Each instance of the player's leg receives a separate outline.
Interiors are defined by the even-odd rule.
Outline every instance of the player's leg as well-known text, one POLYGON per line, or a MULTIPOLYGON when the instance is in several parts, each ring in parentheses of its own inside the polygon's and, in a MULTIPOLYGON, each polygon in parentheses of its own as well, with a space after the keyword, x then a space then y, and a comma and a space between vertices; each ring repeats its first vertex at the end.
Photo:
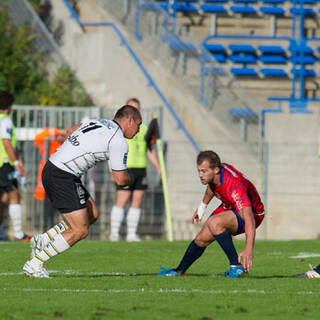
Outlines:
POLYGON ((47 271, 43 268, 43 264, 47 261, 53 257, 66 251, 67 250, 79 241, 85 238, 88 234, 89 227, 90 223, 87 211, 87 207, 83 209, 77 210, 66 214, 62 214, 63 219, 65 220, 68 226, 68 229, 62 233, 57 233, 51 241, 38 253, 29 261, 26 262, 23 268, 24 273, 30 276, 37 277, 49 277, 47 271))
POLYGON ((126 190, 121 187, 117 186, 116 199, 115 205, 113 207, 111 211, 110 220, 110 233, 109 240, 112 241, 119 241, 120 235, 119 235, 121 223, 122 223, 124 216, 125 207, 131 196, 131 191, 130 189, 126 190))
POLYGON ((131 200, 131 205, 128 212, 127 217, 127 235, 126 240, 132 242, 140 241, 140 239, 137 234, 137 229, 141 214, 141 206, 142 202, 145 192, 145 190, 133 190, 131 200))
POLYGON ((238 228, 238 222, 236 217, 234 213, 230 210, 210 216, 207 222, 208 228, 227 256, 231 265, 239 265, 238 259, 238 255, 234 246, 232 239, 232 234, 237 234, 238 228))
POLYGON ((307 279, 316 278, 320 278, 320 264, 316 267, 310 264, 310 266, 309 264, 311 270, 308 271, 302 274, 297 274, 296 277, 303 278, 309 278, 307 279))
POLYGON ((4 210, 8 200, 8 195, 4 190, 0 190, 0 226, 0 240, 6 240, 6 237, 4 233, 4 229, 3 225, 4 219, 4 210))
POLYGON ((16 240, 25 241, 29 241, 31 237, 25 234, 22 230, 22 208, 20 203, 20 199, 19 192, 18 188, 15 188, 15 189, 8 192, 9 200, 9 205, 8 210, 10 218, 12 222, 14 237, 16 240))
POLYGON ((134 182, 132 187, 133 193, 132 191, 131 204, 127 216, 127 241, 141 241, 137 234, 137 229, 141 214, 141 206, 144 195, 147 188, 146 179, 146 168, 133 168, 129 170, 134 179, 134 182))

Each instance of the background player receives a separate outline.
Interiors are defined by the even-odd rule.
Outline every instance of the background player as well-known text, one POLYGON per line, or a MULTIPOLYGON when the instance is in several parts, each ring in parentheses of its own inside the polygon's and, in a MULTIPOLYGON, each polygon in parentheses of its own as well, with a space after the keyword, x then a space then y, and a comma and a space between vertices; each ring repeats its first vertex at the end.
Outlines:
POLYGON ((201 183, 207 186, 202 202, 192 217, 192 222, 200 223, 201 219, 208 204, 215 195, 219 199, 223 202, 209 217, 196 237, 190 244, 185 253, 178 267, 174 269, 163 269, 158 275, 163 276, 172 276, 183 275, 193 262, 199 258, 205 250, 207 246, 216 240, 219 244, 229 259, 230 265, 229 269, 225 274, 226 277, 237 278, 241 276, 245 270, 248 271, 252 268, 253 256, 253 251, 255 236, 255 230, 260 224, 264 217, 264 207, 260 199, 260 197, 253 184, 248 180, 237 170, 232 166, 225 163, 221 163, 219 156, 214 151, 204 151, 199 153, 197 160, 197 167, 201 183), (246 245, 244 250, 238 256, 232 240, 232 235, 237 235, 245 232, 246 238, 246 245))
MULTIPOLYGON (((132 185, 123 187, 117 185, 116 202, 112 209, 110 219, 111 230, 109 239, 112 241, 119 241, 119 233, 121 224, 123 220, 126 206, 130 199, 130 207, 128 211, 126 219, 127 225, 127 233, 126 240, 132 242, 141 241, 137 234, 137 229, 141 213, 141 206, 144 195, 147 188, 146 179, 147 158, 156 167, 159 177, 161 174, 160 165, 157 157, 156 150, 151 148, 147 148, 147 142, 145 138, 148 128, 142 123, 138 134, 134 138, 127 141, 129 148, 127 164, 128 171, 133 179, 132 185)), ((130 105, 136 108, 140 111, 140 101, 136 98, 132 98, 127 101, 127 105, 130 105)))
POLYGON ((56 233, 49 242, 45 242, 46 238, 39 235, 39 239, 35 237, 34 257, 23 266, 23 272, 28 276, 45 278, 49 277, 48 272, 44 269, 43 264, 54 256, 67 250, 88 235, 89 225, 95 222, 99 215, 95 202, 82 184, 80 179, 82 175, 98 162, 109 160, 112 177, 115 182, 120 185, 129 185, 131 181, 126 169, 126 163, 128 148, 125 138, 133 138, 138 131, 142 121, 140 113, 136 108, 126 105, 118 110, 113 120, 101 119, 91 120, 80 125, 76 125, 67 131, 68 137, 61 147, 48 160, 43 170, 42 181, 48 197, 59 211, 67 225, 67 229, 62 232, 57 228, 56 233))

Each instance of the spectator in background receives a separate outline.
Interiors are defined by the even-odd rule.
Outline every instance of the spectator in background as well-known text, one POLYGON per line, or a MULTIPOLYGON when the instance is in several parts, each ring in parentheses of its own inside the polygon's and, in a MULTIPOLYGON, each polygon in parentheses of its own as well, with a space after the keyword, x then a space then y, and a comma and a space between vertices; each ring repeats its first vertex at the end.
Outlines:
MULTIPOLYGON (((141 205, 146 188, 147 190, 146 178, 147 158, 155 167, 160 177, 161 174, 160 167, 156 152, 156 150, 147 148, 147 143, 145 139, 147 128, 144 124, 141 124, 139 133, 132 139, 127 139, 127 141, 129 148, 127 164, 128 171, 133 181, 132 186, 116 186, 116 202, 111 211, 110 224, 111 228, 109 237, 110 241, 119 241, 120 238, 119 233, 121 224, 124 218, 124 212, 127 204, 130 199, 130 207, 128 211, 126 219, 127 225, 127 233, 126 240, 132 242, 141 241, 137 234, 137 229, 141 213, 141 205)), ((127 101, 127 105, 130 105, 136 108, 140 111, 140 101, 136 98, 132 98, 127 101)))
POLYGON ((44 229, 46 230, 54 224, 54 209, 52 205, 48 200, 45 195, 45 191, 42 182, 42 174, 43 168, 47 160, 51 155, 55 153, 58 147, 63 143, 66 138, 66 129, 50 128, 46 128, 34 137, 34 142, 39 151, 41 157, 39 167, 37 178, 37 182, 34 193, 34 198, 41 201, 44 201, 44 229))
MULTIPOLYGON (((9 200, 9 215, 12 221, 13 231, 15 239, 25 242, 30 240, 31 237, 25 234, 22 230, 22 213, 17 177, 13 174, 17 173, 20 177, 25 177, 26 175, 23 165, 21 156, 18 155, 16 149, 16 139, 15 128, 11 119, 9 116, 14 99, 13 95, 5 91, 0 91, 0 137, 1 135, 0 144, 0 190, 2 194, 1 199, 0 216, 3 217, 3 212, 4 206, 9 200)), ((2 218, 0 220, 1 223, 2 218)))

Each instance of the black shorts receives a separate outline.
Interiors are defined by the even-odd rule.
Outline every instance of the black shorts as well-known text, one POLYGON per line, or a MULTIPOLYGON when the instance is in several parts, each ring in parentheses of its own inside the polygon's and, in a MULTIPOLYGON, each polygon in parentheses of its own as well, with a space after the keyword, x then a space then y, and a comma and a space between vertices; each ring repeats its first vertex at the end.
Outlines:
POLYGON ((0 188, 1 190, 6 192, 10 192, 18 188, 18 183, 17 179, 12 179, 9 178, 9 174, 14 172, 15 170, 15 168, 11 165, 8 163, 4 163, 2 167, 0 167, 0 188))
POLYGON ((74 175, 64 171, 58 168, 49 161, 47 161, 44 167, 42 174, 42 181, 48 198, 52 203, 54 207, 58 209, 60 213, 69 213, 73 211, 81 209, 86 208, 86 203, 90 195, 86 189, 82 184, 81 180, 74 175))
POLYGON ((145 190, 147 189, 146 178, 146 168, 128 168, 128 172, 130 176, 133 180, 133 182, 132 186, 120 186, 116 185, 117 190, 124 190, 128 191, 139 190, 145 190))

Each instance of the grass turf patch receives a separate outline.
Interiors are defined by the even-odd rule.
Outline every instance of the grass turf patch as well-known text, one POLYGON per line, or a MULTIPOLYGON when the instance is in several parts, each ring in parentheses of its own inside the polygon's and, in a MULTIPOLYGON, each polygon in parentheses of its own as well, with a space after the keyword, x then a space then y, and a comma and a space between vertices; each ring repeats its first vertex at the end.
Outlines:
MULTIPOLYGON (((189 270, 185 277, 155 277, 160 265, 167 267, 176 267, 187 248, 189 242, 177 241, 170 243, 163 241, 146 241, 139 243, 82 241, 70 250, 46 263, 46 267, 50 273, 51 279, 29 278, 21 274, 21 268, 29 256, 30 250, 28 244, 16 242, 0 242, 0 319, 182 319, 318 319, 320 312, 319 302, 320 294, 320 279, 304 279, 294 278, 295 274, 307 271, 309 263, 319 264, 320 258, 311 256, 320 253, 319 240, 308 241, 256 241, 254 267, 250 273, 241 279, 227 279, 222 276, 228 268, 228 262, 217 243, 212 244, 203 255, 189 270), (290 258, 304 253, 305 258, 290 258)), ((240 252, 244 246, 244 241, 234 241, 240 252)))

